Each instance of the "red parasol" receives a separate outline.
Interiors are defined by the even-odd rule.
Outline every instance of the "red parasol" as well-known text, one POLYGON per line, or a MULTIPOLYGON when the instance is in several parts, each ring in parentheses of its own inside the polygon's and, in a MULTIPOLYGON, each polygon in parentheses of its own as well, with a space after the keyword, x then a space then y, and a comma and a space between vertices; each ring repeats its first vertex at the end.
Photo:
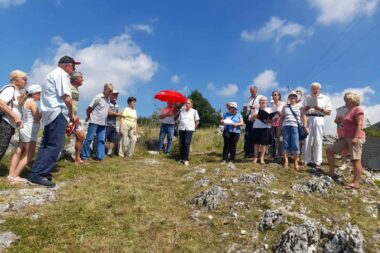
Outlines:
POLYGON ((186 103, 187 98, 185 96, 178 92, 173 90, 163 90, 154 95, 154 98, 164 102, 181 103, 186 103))

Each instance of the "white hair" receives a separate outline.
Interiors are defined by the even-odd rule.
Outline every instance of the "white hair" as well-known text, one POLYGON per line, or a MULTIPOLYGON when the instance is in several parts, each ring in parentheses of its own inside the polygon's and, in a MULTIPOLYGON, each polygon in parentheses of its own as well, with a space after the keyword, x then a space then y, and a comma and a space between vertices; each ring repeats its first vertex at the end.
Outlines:
POLYGON ((321 88, 321 84, 317 82, 313 82, 310 86, 310 88, 315 87, 321 88))

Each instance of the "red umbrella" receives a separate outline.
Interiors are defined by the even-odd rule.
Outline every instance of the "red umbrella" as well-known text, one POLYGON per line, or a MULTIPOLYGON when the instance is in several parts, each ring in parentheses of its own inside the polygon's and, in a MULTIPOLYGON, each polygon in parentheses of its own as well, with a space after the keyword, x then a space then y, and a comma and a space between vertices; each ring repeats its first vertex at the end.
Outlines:
POLYGON ((154 98, 164 102, 181 103, 186 103, 187 98, 185 96, 178 92, 173 90, 163 90, 154 95, 154 98))

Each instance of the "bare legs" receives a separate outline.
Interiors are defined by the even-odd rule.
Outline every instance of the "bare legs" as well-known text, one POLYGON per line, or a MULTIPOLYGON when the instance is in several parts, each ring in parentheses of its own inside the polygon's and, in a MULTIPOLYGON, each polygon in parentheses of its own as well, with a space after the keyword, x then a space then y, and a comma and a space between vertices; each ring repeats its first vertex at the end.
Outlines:
POLYGON ((9 178, 8 178, 10 182, 26 182, 26 180, 19 177, 20 174, 24 168, 32 159, 34 155, 36 147, 36 142, 31 141, 33 142, 20 142, 18 147, 17 147, 16 151, 11 160, 11 162, 9 168, 9 178))
POLYGON ((266 149, 266 145, 254 144, 254 158, 253 163, 257 163, 257 161, 259 149, 260 147, 260 164, 265 164, 265 157, 266 149))

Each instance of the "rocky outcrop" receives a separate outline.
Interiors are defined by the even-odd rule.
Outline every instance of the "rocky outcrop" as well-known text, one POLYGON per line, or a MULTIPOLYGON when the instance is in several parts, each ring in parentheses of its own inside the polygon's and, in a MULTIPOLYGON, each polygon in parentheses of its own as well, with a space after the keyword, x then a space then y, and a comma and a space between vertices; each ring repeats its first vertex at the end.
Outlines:
POLYGON ((315 193, 319 193, 323 195, 327 195, 334 182, 332 178, 328 176, 324 175, 325 176, 317 177, 313 176, 312 178, 304 182, 297 184, 293 185, 292 189, 299 192, 303 192, 307 194, 315 193))
POLYGON ((205 190, 200 193, 193 198, 191 202, 192 204, 205 206, 207 209, 212 210, 216 208, 221 204, 220 203, 227 199, 228 195, 227 194, 223 188, 219 186, 215 186, 210 189, 206 190, 205 190))
POLYGON ((337 253, 341 252, 352 253, 364 253, 364 239, 362 234, 358 227, 355 225, 347 228, 343 230, 340 230, 336 231, 334 237, 330 241, 325 244, 325 247, 324 252, 329 253, 337 253))
POLYGON ((268 173, 253 173, 251 174, 241 174, 239 178, 239 182, 242 183, 254 183, 267 186, 268 185, 272 183, 275 179, 276 178, 272 175, 268 173))
POLYGON ((273 248, 273 252, 278 253, 290 253, 297 252, 302 253, 300 252, 316 253, 319 239, 319 235, 317 230, 317 226, 314 221, 308 219, 304 224, 300 225, 296 225, 289 228, 282 234, 280 239, 277 243, 273 248))
POLYGON ((264 232, 262 231, 274 229, 275 227, 284 221, 284 218, 282 213, 278 211, 274 210, 266 210, 258 226, 258 230, 264 232))

